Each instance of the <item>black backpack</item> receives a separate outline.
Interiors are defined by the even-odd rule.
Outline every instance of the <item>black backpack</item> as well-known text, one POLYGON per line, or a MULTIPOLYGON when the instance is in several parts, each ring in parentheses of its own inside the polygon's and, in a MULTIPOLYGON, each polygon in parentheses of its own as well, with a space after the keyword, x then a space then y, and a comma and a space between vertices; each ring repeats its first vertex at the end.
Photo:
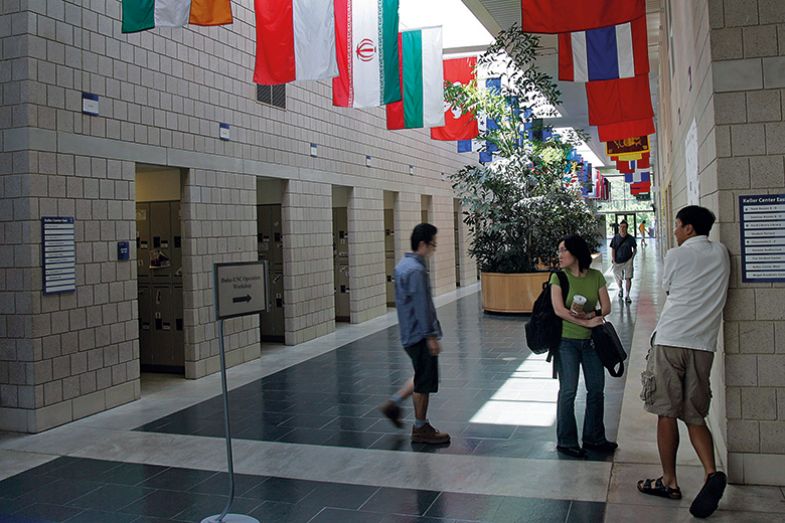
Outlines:
MULTIPOLYGON (((529 320, 525 325, 525 334, 527 346, 533 353, 538 354, 556 350, 560 343, 562 327, 562 319, 555 314, 551 298, 550 276, 543 284, 543 289, 534 304, 532 314, 529 320)), ((565 304, 569 290, 569 283, 567 277, 562 271, 554 272, 559 279, 565 304)))

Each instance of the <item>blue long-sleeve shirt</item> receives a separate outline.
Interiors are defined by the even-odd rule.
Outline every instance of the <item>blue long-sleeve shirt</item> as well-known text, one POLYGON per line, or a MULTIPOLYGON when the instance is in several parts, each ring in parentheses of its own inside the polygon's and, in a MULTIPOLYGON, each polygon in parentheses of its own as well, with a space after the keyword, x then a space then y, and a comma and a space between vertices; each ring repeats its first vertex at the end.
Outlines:
POLYGON ((428 270, 422 257, 414 253, 406 253, 396 266, 394 274, 396 306, 399 323, 401 341, 404 347, 412 346, 427 337, 441 338, 442 333, 432 298, 428 270))

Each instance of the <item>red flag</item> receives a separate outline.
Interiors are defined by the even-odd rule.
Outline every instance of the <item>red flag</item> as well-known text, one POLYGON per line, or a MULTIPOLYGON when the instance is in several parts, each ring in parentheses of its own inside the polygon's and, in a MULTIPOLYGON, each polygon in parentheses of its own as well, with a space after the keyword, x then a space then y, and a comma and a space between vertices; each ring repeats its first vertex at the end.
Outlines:
POLYGON ((655 130, 654 122, 652 118, 644 118, 646 119, 628 121, 605 125, 598 126, 598 132, 600 141, 606 142, 640 136, 654 134, 655 130))
POLYGON ((586 88, 588 103, 589 123, 597 126, 643 119, 653 117, 653 112, 648 75, 639 75, 632 78, 599 81, 586 83, 586 88))
POLYGON ((585 30, 624 23, 642 16, 646 14, 646 0, 522 0, 522 30, 526 32, 541 33, 561 33, 585 30))
MULTIPOLYGON (((447 107, 445 111, 445 126, 431 128, 431 138, 435 140, 455 141, 472 139, 478 136, 479 132, 477 119, 472 113, 461 113, 451 107, 447 107)), ((467 85, 474 79, 477 57, 469 57, 444 60, 444 80, 451 83, 467 85)))
POLYGON ((651 189, 651 181, 643 181, 630 184, 630 193, 633 195, 641 194, 650 193, 651 189))

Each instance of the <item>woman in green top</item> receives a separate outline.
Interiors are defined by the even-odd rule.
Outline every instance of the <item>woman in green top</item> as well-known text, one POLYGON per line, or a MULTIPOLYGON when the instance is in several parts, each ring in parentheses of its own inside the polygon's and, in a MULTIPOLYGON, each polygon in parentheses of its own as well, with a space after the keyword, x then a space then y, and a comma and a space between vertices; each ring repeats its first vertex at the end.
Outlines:
POLYGON ((604 422, 604 368, 595 351, 591 338, 591 328, 601 325, 604 317, 611 312, 611 303, 603 274, 599 271, 591 268, 591 253, 586 241, 576 235, 570 235, 560 242, 558 249, 559 265, 567 277, 569 287, 566 302, 563 298, 561 286, 556 273, 551 278, 551 298, 555 314, 562 319, 562 336, 555 363, 560 383, 557 407, 557 450, 573 457, 583 458, 586 454, 585 449, 609 452, 617 449, 617 443, 606 440, 604 422), (583 371, 587 395, 582 439, 583 447, 579 445, 574 406, 581 367, 583 371))

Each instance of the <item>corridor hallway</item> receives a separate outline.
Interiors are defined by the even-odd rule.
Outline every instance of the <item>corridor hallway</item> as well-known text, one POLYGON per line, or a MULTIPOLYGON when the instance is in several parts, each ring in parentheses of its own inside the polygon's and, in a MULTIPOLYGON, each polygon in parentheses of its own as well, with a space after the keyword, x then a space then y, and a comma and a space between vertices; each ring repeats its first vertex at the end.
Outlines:
MULTIPOLYGON (((621 378, 606 377, 606 436, 621 445, 614 455, 590 453, 587 460, 568 459, 554 452, 557 382, 551 379, 551 365, 525 348, 522 317, 482 314, 476 284, 436 299, 444 333, 440 392, 432 397, 429 417, 436 427, 453 435, 449 447, 430 447, 409 442, 413 409, 405 407, 406 428, 397 430, 375 408, 411 376, 411 364, 399 344, 394 312, 363 324, 342 326, 334 333, 301 345, 265 350, 261 359, 228 370, 237 494, 232 512, 248 514, 264 522, 456 523, 460 521, 509 522, 689 521, 688 507, 700 484, 702 475, 685 435, 680 456, 683 500, 679 502, 642 496, 634 489, 637 479, 658 476, 654 417, 643 412, 639 398, 639 379, 651 332, 665 297, 658 288, 659 266, 654 242, 637 256, 632 305, 621 303, 605 257, 604 270, 614 305, 610 318, 630 352, 627 373, 621 378)), ((214 375, 195 381, 145 380, 142 400, 36 435, 3 434, 0 441, 0 521, 138 522, 147 521, 197 521, 222 509, 228 487, 219 376, 214 375)), ((785 492, 777 487, 729 487, 713 521, 784 521, 785 492)), ((575 407, 581 424, 585 396, 580 393, 575 407)))

